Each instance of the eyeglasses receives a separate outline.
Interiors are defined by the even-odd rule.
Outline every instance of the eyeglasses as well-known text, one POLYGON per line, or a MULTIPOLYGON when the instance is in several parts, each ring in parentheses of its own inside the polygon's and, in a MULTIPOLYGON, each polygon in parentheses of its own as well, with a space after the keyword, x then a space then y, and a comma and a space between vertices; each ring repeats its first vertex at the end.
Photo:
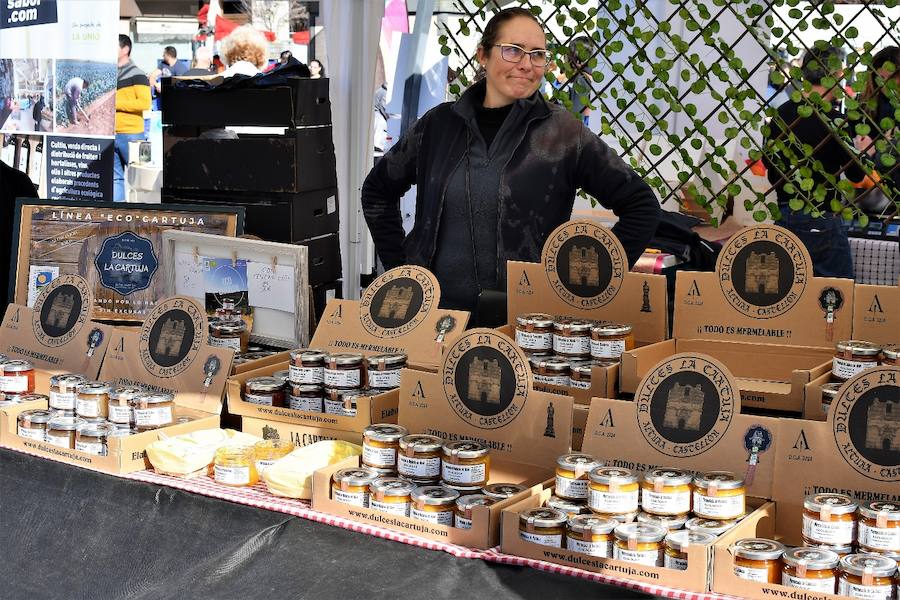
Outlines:
POLYGON ((527 51, 523 48, 517 45, 511 44, 494 44, 501 49, 501 57, 506 61, 512 63, 520 63, 526 54, 530 57, 531 65, 535 67, 546 67, 550 60, 550 52, 546 50, 536 49, 531 51, 527 51))

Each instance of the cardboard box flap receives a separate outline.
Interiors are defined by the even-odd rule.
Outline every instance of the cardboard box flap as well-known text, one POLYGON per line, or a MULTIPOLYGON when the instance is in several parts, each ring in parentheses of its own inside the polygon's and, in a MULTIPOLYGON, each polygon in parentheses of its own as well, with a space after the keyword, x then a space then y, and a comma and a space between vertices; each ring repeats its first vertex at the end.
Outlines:
POLYGON ((329 302, 310 343, 310 347, 333 352, 358 352, 367 356, 385 353, 406 353, 410 365, 435 366, 440 364, 443 350, 463 334, 469 319, 468 312, 439 309, 440 287, 434 275, 424 268, 416 266, 402 266, 385 272, 368 286, 359 301, 335 299, 329 302))
POLYGON ((841 388, 828 413, 826 421, 812 421, 796 419, 781 419, 779 426, 774 498, 778 505, 777 524, 778 532, 790 543, 800 542, 802 505, 806 495, 822 492, 835 492, 848 494, 860 501, 879 500, 900 503, 900 368, 883 366, 864 371, 847 381, 841 388))
POLYGON ((613 465, 641 471, 656 467, 683 468, 691 471, 728 470, 745 477, 748 495, 761 498, 771 498, 773 485, 777 419, 740 414, 740 390, 734 377, 722 363, 709 356, 698 353, 680 353, 660 361, 642 380, 633 401, 593 399, 587 422, 581 450, 613 465))
POLYGON ((437 374, 408 369, 403 372, 401 379, 398 422, 412 432, 432 434, 446 440, 473 439, 487 443, 492 448, 492 456, 500 460, 543 467, 552 472, 556 459, 571 448, 573 413, 573 398, 566 396, 553 395, 536 391, 532 387, 531 370, 526 356, 509 337, 490 329, 474 329, 467 332, 448 350, 437 374))
POLYGON ((668 300, 665 276, 629 272, 627 258, 623 246, 611 231, 591 221, 581 220, 564 223, 552 232, 544 246, 540 264, 511 261, 507 262, 508 322, 514 327, 517 315, 538 312, 554 315, 622 322, 633 325, 636 341, 644 345, 666 339, 668 331, 668 300))
POLYGON ((854 294, 853 338, 884 344, 900 343, 900 280, 898 286, 855 285, 854 294))
POLYGON ((38 368, 55 373, 72 373, 83 374, 89 378, 96 379, 113 333, 112 327, 96 323, 90 320, 93 298, 87 281, 78 275, 62 275, 44 287, 37 299, 33 309, 17 304, 9 304, 0 331, 2 342, 1 352, 12 358, 20 358, 28 360, 38 368))
POLYGON ((115 330, 100 375, 100 379, 144 386, 154 390, 174 393, 176 404, 208 413, 219 414, 221 410, 223 391, 230 372, 234 354, 233 350, 212 347, 207 344, 208 332, 207 318, 203 307, 191 298, 177 296, 159 303, 148 316, 139 331, 115 330))
POLYGON ((803 243, 790 231, 774 225, 759 225, 742 229, 728 241, 720 253, 714 273, 679 271, 676 276, 674 319, 674 337, 713 339, 770 344, 833 347, 836 340, 850 338, 854 309, 853 280, 813 277, 812 261, 803 243))

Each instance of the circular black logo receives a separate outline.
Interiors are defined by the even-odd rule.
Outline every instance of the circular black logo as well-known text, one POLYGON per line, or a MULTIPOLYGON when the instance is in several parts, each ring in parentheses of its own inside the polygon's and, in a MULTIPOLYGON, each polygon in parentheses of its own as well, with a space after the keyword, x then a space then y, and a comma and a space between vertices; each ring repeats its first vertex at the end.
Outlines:
POLYGON ((492 347, 476 346, 466 352, 459 361, 466 367, 456 370, 455 377, 456 389, 463 404, 472 412, 482 416, 492 416, 503 412, 512 402, 515 391, 515 374, 509 361, 496 349, 492 347))
POLYGON ((608 252, 598 239, 586 236, 578 236, 569 239, 560 246, 557 258, 557 274, 561 283, 568 291, 581 298, 587 298, 594 297, 607 288, 612 277, 612 263, 608 252))
POLYGON ((766 241, 760 241, 742 249, 736 255, 731 273, 732 284, 739 297, 751 304, 764 307, 772 306, 782 300, 791 286, 794 272, 793 264, 787 252, 779 245, 766 241))
POLYGON ((412 316, 417 314, 423 304, 423 290, 419 283, 407 277, 399 278, 380 288, 373 297, 371 307, 372 319, 378 326, 389 329, 400 327, 410 321, 412 316))
POLYGON ((396 337, 412 330, 422 322, 429 312, 438 302, 435 280, 428 271, 419 267, 400 267, 387 272, 370 284, 360 300, 360 318, 365 329, 378 337, 396 337))
POLYGON ((571 306, 584 309, 599 308, 609 303, 617 294, 621 288, 627 268, 627 259, 621 243, 609 230, 589 221, 573 221, 560 226, 550 235, 543 249, 542 261, 545 266, 550 286, 561 299, 571 306))
POLYGON ((142 326, 139 341, 139 353, 143 366, 153 375, 164 378, 174 377, 188 368, 205 344, 207 334, 204 310, 191 299, 177 297, 157 305, 142 326))
POLYGON ((71 341, 81 330, 88 319, 88 312, 90 308, 90 294, 85 279, 74 275, 64 275, 54 280, 42 291, 35 304, 33 311, 32 329, 38 341, 43 345, 49 347, 59 347, 71 341))
POLYGON ((184 359, 190 349, 195 332, 193 322, 188 313, 182 310, 170 310, 163 318, 156 321, 150 332, 149 344, 150 356, 156 364, 165 367, 170 367, 180 362, 184 359))
POLYGON ((671 456, 694 456, 707 451, 722 439, 730 426, 735 407, 734 400, 738 389, 731 375, 723 365, 710 357, 701 355, 679 354, 658 364, 643 380, 635 397, 639 425, 644 438, 661 452, 671 456))
POLYGON ((858 472, 869 478, 889 482, 900 482, 900 369, 893 367, 881 367, 864 371, 845 384, 829 415, 838 449, 845 461, 858 472))

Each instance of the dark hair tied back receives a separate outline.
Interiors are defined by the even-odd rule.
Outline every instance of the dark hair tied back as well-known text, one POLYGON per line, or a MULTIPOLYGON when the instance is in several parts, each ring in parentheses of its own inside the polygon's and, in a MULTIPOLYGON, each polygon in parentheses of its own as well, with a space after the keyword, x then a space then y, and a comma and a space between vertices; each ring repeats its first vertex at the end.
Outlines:
POLYGON ((481 40, 479 45, 483 48, 485 54, 490 54, 490 50, 497 42, 501 27, 506 23, 516 18, 522 17, 530 19, 543 29, 543 26, 539 19, 527 9, 519 7, 510 7, 502 10, 498 12, 489 20, 484 29, 481 40))

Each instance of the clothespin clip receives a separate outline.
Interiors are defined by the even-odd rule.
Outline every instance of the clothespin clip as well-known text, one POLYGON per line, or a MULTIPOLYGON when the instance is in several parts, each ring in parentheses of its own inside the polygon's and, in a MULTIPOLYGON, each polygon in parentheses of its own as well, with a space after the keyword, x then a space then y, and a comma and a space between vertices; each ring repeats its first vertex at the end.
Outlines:
POLYGON ((199 264, 200 260, 199 254, 199 250, 197 246, 193 246, 193 256, 195 264, 199 264))
POLYGON ((278 262, 276 257, 278 256, 274 255, 272 256, 271 265, 273 274, 275 273, 278 262))
POLYGON ((236 267, 236 265, 237 259, 238 259, 236 250, 233 250, 232 253, 232 267, 236 267))

